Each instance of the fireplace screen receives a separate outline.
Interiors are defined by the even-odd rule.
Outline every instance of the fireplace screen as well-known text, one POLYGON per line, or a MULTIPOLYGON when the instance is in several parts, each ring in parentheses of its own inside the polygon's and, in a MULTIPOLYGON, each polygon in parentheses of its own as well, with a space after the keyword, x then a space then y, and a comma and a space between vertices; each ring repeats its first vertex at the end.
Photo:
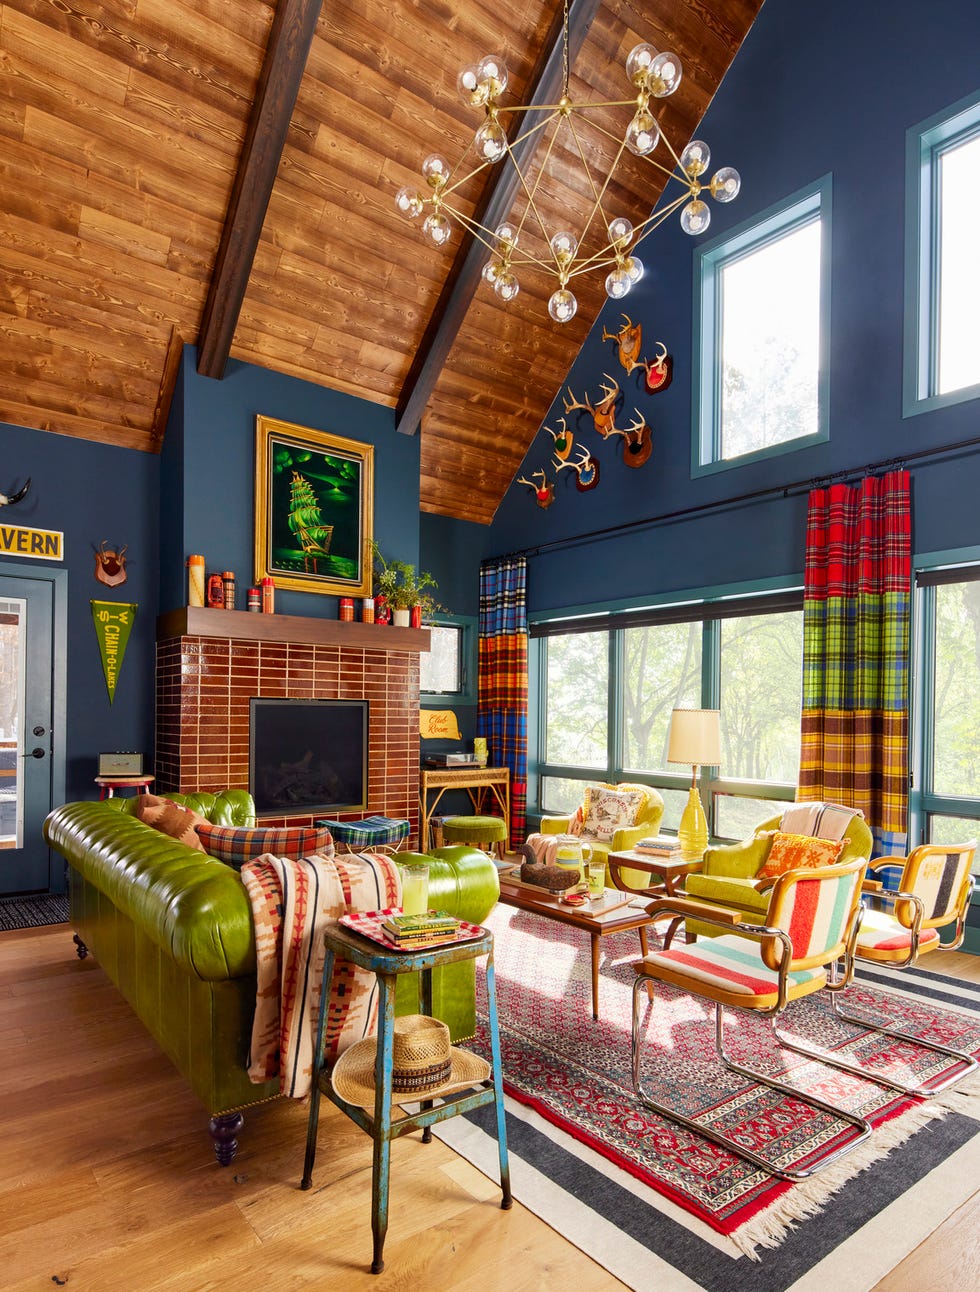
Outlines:
POLYGON ((250 707, 249 787, 259 814, 314 813, 330 810, 364 810, 367 800, 368 701, 364 700, 302 700, 251 698, 250 707))

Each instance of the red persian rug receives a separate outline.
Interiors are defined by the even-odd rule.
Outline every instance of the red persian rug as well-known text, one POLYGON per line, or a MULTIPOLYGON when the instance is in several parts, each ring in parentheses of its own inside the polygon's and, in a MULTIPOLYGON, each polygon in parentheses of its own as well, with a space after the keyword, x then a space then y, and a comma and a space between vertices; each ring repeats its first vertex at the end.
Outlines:
MULTIPOLYGON (((779 1241, 786 1225, 810 1215, 830 1193, 944 1111, 938 1103, 903 1097, 881 1086, 779 1050, 766 1021, 734 1010, 727 1013, 726 1042, 732 1056, 775 1075, 788 1068, 788 1082, 867 1117, 876 1129, 870 1140, 810 1180, 796 1185, 762 1171, 727 1150, 647 1109, 634 1095, 630 1063, 632 963, 640 955, 636 932, 611 935, 601 941, 600 1020, 592 1020, 589 938, 585 934, 525 912, 498 905, 487 922, 495 934, 495 965, 505 1090, 510 1096, 751 1252, 759 1242, 779 1241)), ((726 1070, 715 1054, 713 1006, 658 983, 652 1008, 648 1008, 644 1077, 659 1099, 682 1112, 726 1128, 769 1159, 787 1164, 808 1158, 817 1149, 850 1133, 850 1126, 726 1070)), ((950 1066, 942 1056, 836 1020, 826 1001, 817 996, 793 1004, 782 1017, 783 1032, 903 1080, 921 1080, 950 1066)), ((848 1005, 929 1038, 980 1054, 980 1021, 968 1015, 866 985, 848 988, 848 1005)), ((483 1017, 473 1048, 490 1053, 483 1017)))

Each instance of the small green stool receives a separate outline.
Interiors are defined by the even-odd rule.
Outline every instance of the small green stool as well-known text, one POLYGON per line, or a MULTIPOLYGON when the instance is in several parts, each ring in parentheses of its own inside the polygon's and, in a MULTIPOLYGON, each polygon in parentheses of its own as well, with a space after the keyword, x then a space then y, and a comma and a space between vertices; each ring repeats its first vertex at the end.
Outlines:
POLYGON ((504 859, 507 836, 507 825, 503 819, 495 816, 463 815, 441 817, 441 828, 435 817, 432 822, 437 846, 441 846, 444 838, 446 844, 459 843, 482 847, 489 853, 495 845, 498 858, 504 859))

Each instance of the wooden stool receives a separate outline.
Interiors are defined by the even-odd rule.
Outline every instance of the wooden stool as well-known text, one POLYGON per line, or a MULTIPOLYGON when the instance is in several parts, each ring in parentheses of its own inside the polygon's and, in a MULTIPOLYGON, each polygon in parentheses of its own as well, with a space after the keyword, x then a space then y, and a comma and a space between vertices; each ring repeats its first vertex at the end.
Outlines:
MULTIPOLYGON (((441 818, 441 834, 446 843, 460 843, 483 847, 485 851, 490 852, 495 848, 499 859, 503 860, 507 838, 507 826, 504 820, 495 816, 462 815, 441 818)), ((438 838, 439 828, 435 827, 437 835, 437 847, 441 842, 438 838)))
POLYGON ((130 788, 136 789, 137 794, 145 794, 150 792, 150 787, 156 777, 149 775, 138 775, 136 776, 95 776, 95 782, 100 788, 100 800, 114 797, 115 789, 130 788))

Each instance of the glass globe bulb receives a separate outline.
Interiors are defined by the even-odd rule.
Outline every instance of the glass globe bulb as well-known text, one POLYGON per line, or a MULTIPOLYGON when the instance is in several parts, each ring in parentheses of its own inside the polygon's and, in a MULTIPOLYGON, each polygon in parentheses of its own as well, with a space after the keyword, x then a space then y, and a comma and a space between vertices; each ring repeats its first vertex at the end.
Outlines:
POLYGON ((628 149, 637 156, 646 156, 655 149, 660 137, 659 127, 653 116, 644 109, 640 109, 634 116, 627 129, 625 141, 628 149))
POLYGON ((680 155, 680 167, 689 178, 694 179, 705 173, 710 163, 710 150, 707 144, 700 140, 691 140, 680 155))
POLYGON ((665 52, 657 55, 650 64, 648 76, 648 80, 650 91, 655 97, 662 98, 670 95, 678 88, 682 75, 682 67, 679 59, 672 53, 665 52))
POLYGON ((625 65, 627 77, 632 84, 638 87, 645 86, 650 67, 657 54, 656 48, 647 43, 642 43, 633 47, 627 57, 625 65))
POLYGON ((724 167, 719 169, 711 179, 710 191, 714 199, 721 203, 729 202, 737 196, 740 190, 740 175, 733 167, 724 167))
POLYGON ((624 217, 618 217, 611 221, 608 227, 608 234, 610 243, 618 247, 623 248, 629 244, 633 234, 633 224, 624 217))
POLYGON ((495 231, 495 236, 499 243, 512 248, 517 246, 519 238, 516 226, 506 220, 498 226, 495 231))
POLYGON ((578 246, 578 242, 575 236, 567 231, 561 231, 554 234, 550 240, 551 250, 557 262, 561 265, 567 265, 575 256, 578 246))
POLYGON ((452 225, 446 216, 438 212, 429 215, 424 222, 422 227, 423 231, 436 245, 440 246, 446 243, 452 234, 452 225))
POLYGON ((490 285, 494 285, 501 268, 501 262, 495 259, 490 259, 484 266, 482 272, 482 279, 490 285))
POLYGON ((507 151, 507 138, 503 129, 499 124, 495 117, 489 117, 476 132, 474 142, 477 154, 485 161, 493 163, 500 160, 507 151))
POLYGON ((632 285, 632 281, 628 272, 624 266, 618 266, 609 273, 605 281, 606 294, 612 299, 618 300, 625 296, 629 291, 632 285))
POLYGON ((550 298, 548 304, 549 315, 555 322, 562 323, 570 321, 574 316, 577 310, 577 300, 574 294, 566 287, 562 287, 554 292, 550 298))
POLYGON ((505 302, 512 301, 517 295, 520 289, 519 281, 514 274, 507 269, 497 273, 494 283, 494 292, 505 302))
POLYGON ((643 278, 645 271, 644 265, 641 260, 635 256, 631 256, 625 259, 623 266, 627 273, 632 284, 639 282, 643 278))
POLYGON ((487 97, 493 99, 502 93, 506 88, 508 81, 508 72, 503 58, 498 55, 487 55, 482 58, 477 65, 476 71, 479 83, 486 87, 487 97))
POLYGON ((423 199, 415 189, 407 186, 400 189, 396 195, 395 200, 396 208, 400 214, 409 220, 416 218, 422 211, 424 206, 423 199))
POLYGON ((422 173, 430 187, 437 190, 441 189, 447 183, 450 173, 448 162, 441 156, 437 154, 431 154, 423 161, 422 173))
POLYGON ((680 219, 682 229, 690 235, 695 236, 704 232, 710 223, 710 210, 705 202, 698 199, 693 199, 682 208, 680 219))
POLYGON ((464 68, 457 77, 457 89, 459 96, 463 103, 469 106, 483 106, 489 97, 487 84, 480 81, 477 66, 471 65, 464 68))

